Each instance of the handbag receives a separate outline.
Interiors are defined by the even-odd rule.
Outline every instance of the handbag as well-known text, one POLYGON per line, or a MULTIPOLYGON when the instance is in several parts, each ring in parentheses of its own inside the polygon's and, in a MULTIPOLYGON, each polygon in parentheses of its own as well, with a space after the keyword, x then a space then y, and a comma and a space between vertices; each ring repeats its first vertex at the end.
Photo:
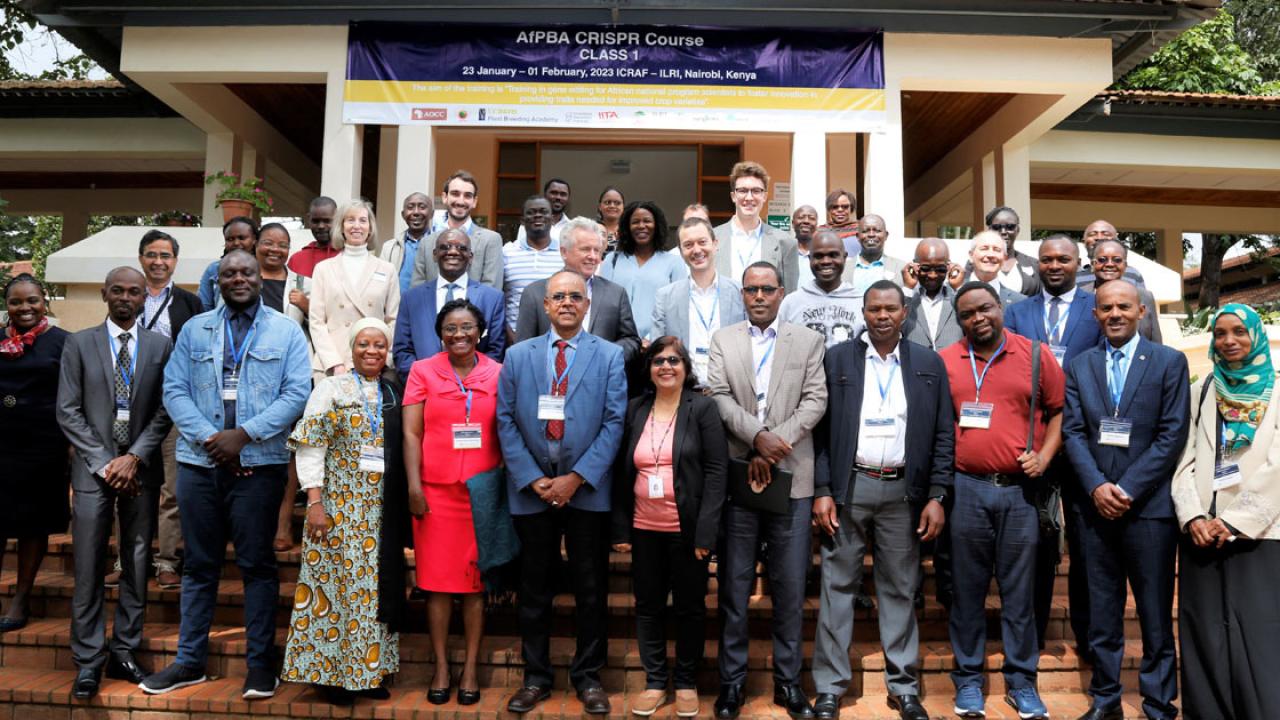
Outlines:
MULTIPOLYGON (((1034 496, 1041 534, 1048 536, 1059 534, 1063 524, 1060 482, 1045 479, 1036 485, 1034 496)), ((1033 339, 1031 356, 1032 358, 1030 416, 1025 451, 1029 453, 1034 451, 1034 437, 1036 421, 1036 412, 1039 396, 1039 380, 1041 360, 1041 342, 1033 339)))

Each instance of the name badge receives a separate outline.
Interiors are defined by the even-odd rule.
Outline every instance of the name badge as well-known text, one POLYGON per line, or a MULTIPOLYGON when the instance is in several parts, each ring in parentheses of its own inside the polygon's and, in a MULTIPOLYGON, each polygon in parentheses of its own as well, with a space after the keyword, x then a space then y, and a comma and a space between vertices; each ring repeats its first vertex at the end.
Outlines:
POLYGON ((369 445, 362 445, 360 452, 358 470, 366 472, 383 473, 385 470, 385 463, 384 459, 383 448, 369 445))
POLYGON ((1216 466, 1214 475, 1213 490, 1215 492, 1235 486, 1242 482, 1242 474, 1238 464, 1234 463, 1227 463, 1216 466))
POLYGON ((237 399, 239 379, 237 374, 233 373, 225 376, 222 389, 222 400, 225 402, 235 402, 237 399))
POLYGON ((1105 445, 1126 448, 1130 446, 1130 436, 1133 424, 1131 420, 1120 418, 1102 418, 1100 425, 1099 445, 1105 445))
POLYGON ((538 402, 538 420, 565 420, 565 397, 553 395, 540 395, 538 402))
POLYGON ((867 417, 863 419, 863 436, 870 438, 894 438, 896 435, 896 417, 888 416, 890 417, 867 417))
POLYGON ((386 282, 388 278, 387 272, 381 271, 375 271, 372 276, 373 280, 381 282, 386 282))
POLYGON ((115 413, 115 421, 120 422, 129 422, 131 415, 130 409, 126 407, 117 407, 115 413))
POLYGON ((963 402, 960 409, 959 427, 963 428, 986 429, 990 428, 994 407, 993 403, 969 402, 963 402))
POLYGON ((704 354, 694 354, 693 361, 694 372, 697 378, 704 382, 708 379, 709 363, 709 358, 704 354))
POLYGON ((1066 346, 1058 345, 1050 345, 1050 349, 1053 356, 1061 367, 1064 363, 1067 350, 1066 346))
POLYGON ((695 355, 705 356, 709 356, 709 349, 705 347, 696 347, 694 350, 695 355))
POLYGON ((460 424, 452 424, 453 445, 453 449, 457 450, 466 449, 478 449, 482 448, 482 436, 481 425, 477 423, 462 423, 460 424))
POLYGON ((661 476, 655 474, 647 475, 648 495, 648 499, 660 499, 664 497, 664 484, 661 476))

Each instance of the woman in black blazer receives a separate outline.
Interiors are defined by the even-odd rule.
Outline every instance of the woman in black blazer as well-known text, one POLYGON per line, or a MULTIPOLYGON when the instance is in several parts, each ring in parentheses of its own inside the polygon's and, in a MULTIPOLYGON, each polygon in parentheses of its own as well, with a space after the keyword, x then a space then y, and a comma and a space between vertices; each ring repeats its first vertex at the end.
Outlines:
POLYGON ((633 705, 635 715, 650 715, 666 702, 667 679, 665 615, 668 592, 673 594, 677 631, 674 679, 677 715, 684 717, 698 716, 695 672, 703 657, 707 562, 716 541, 726 490, 728 451, 723 425, 714 401, 693 389, 696 381, 689 353, 676 336, 664 336, 654 341, 642 356, 646 392, 629 403, 622 447, 614 475, 613 502, 614 550, 631 553, 640 656, 647 678, 645 691, 633 705))

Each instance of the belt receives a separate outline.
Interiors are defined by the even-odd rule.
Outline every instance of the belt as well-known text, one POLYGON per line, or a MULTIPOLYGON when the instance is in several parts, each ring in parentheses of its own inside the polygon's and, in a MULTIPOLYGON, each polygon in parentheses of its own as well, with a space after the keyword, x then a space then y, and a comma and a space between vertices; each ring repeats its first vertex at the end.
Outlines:
POLYGON ((869 476, 876 479, 887 481, 899 479, 903 476, 904 467, 883 467, 864 465, 856 462, 854 466, 855 471, 869 476))
POLYGON ((1022 473, 1012 474, 1003 473, 983 474, 979 474, 963 473, 974 479, 997 487, 1007 487, 1018 486, 1030 479, 1029 477, 1022 473))

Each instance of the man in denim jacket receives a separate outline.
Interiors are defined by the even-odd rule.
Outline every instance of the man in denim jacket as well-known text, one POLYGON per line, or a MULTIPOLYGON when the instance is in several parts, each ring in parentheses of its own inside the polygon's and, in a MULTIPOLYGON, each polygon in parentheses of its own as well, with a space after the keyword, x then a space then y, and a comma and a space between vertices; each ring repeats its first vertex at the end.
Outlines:
POLYGON ((145 679, 140 688, 153 695, 204 682, 208 644, 227 539, 232 541, 244 584, 248 670, 243 695, 246 700, 273 696, 276 683, 272 654, 279 583, 272 541, 285 483, 289 453, 284 444, 291 426, 302 415, 311 387, 307 340, 296 323, 260 302, 261 279, 257 262, 249 253, 236 249, 220 259, 217 281, 224 304, 191 319, 181 330, 165 372, 163 402, 179 431, 176 455, 179 466, 177 490, 185 550, 179 646, 175 664, 145 679))

